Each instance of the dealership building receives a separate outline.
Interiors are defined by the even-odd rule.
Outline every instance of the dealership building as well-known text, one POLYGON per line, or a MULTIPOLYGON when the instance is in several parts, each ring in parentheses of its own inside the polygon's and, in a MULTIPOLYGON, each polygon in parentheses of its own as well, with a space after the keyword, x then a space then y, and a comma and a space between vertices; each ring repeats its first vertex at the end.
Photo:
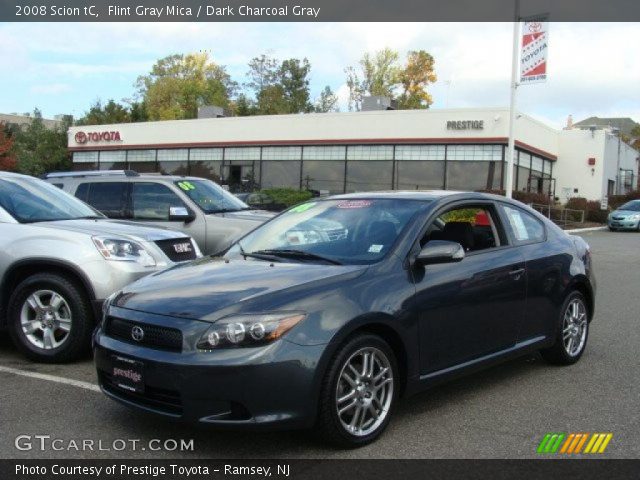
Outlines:
MULTIPOLYGON (((509 122, 508 108, 489 109, 397 110, 217 118, 73 127, 69 130, 69 146, 75 170, 129 170, 206 177, 228 186, 232 191, 276 187, 308 188, 332 193, 398 189, 499 190, 504 188, 509 122)), ((599 127, 555 129, 525 114, 518 114, 515 127, 514 190, 552 194, 563 200, 576 195, 598 200, 615 193, 624 193, 637 185, 638 152, 623 142, 609 129, 599 127)))

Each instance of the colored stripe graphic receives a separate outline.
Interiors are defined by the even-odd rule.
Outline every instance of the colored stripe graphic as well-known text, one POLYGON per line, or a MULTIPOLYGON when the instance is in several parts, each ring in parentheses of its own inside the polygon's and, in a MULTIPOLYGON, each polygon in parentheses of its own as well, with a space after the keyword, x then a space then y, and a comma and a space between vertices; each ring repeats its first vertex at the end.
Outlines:
POLYGON ((604 453, 613 436, 613 433, 571 433, 567 434, 563 433, 552 432, 546 434, 538 446, 537 453, 542 454, 553 454, 557 453, 564 454, 578 454, 582 453, 591 454, 600 454, 604 453))

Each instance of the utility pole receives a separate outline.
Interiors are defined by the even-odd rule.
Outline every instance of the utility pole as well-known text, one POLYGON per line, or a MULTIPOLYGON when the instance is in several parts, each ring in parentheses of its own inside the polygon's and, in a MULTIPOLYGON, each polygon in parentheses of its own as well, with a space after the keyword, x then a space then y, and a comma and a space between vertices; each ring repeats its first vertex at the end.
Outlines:
POLYGON ((515 11, 513 29, 512 62, 511 83, 509 133, 507 155, 506 181, 505 182, 506 197, 511 199, 513 188, 513 161, 515 149, 515 136, 516 108, 516 93, 518 85, 518 69, 519 38, 520 30, 519 5, 519 0, 515 0, 515 11))

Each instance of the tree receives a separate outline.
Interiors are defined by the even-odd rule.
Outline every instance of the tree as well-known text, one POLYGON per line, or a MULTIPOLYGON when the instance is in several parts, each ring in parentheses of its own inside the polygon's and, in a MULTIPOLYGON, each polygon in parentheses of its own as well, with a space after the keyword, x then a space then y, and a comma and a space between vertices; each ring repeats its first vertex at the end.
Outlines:
POLYGON ((307 58, 302 59, 290 58, 280 63, 278 60, 264 54, 249 61, 247 76, 249 80, 245 85, 253 94, 255 102, 251 101, 245 94, 236 100, 236 111, 246 115, 261 114, 267 115, 272 114, 301 113, 313 111, 313 106, 310 101, 309 78, 311 66, 307 58), (238 106, 243 108, 238 110, 238 106))
POLYGON ((13 151, 14 139, 9 130, 4 123, 0 122, 0 170, 7 171, 15 171, 17 166, 16 160, 13 151))
POLYGON ((78 125, 98 125, 124 123, 131 122, 131 112, 127 107, 118 103, 111 98, 104 106, 99 98, 98 98, 82 118, 78 119, 76 123, 78 125))
POLYGON ((72 166, 67 149, 67 131, 71 123, 69 118, 65 118, 61 125, 53 129, 47 129, 43 123, 40 111, 35 109, 31 122, 23 130, 18 130, 15 136, 14 147, 15 156, 17 161, 17 168, 19 172, 31 175, 40 175, 55 170, 67 170, 72 166))
POLYGON ((325 88, 321 91, 320 96, 315 102, 314 111, 320 113, 324 113, 338 111, 337 102, 338 102, 338 98, 334 93, 329 86, 325 86, 325 88))
POLYGON ((139 93, 146 107, 147 116, 151 120, 163 120, 197 118, 198 107, 209 105, 214 105, 226 108, 230 107, 230 98, 235 91, 236 85, 227 73, 224 67, 216 64, 209 57, 208 53, 194 53, 183 55, 172 55, 158 60, 148 75, 139 77, 137 82, 139 93))
POLYGON ((359 69, 352 66, 345 68, 347 86, 349 90, 349 110, 360 110, 362 105, 362 97, 366 95, 382 96, 394 98, 398 92, 401 92, 398 98, 400 108, 406 109, 427 108, 432 103, 432 99, 426 90, 427 86, 436 80, 433 57, 424 50, 416 51, 409 51, 405 65, 400 65, 398 52, 386 48, 371 55, 367 52, 359 62, 359 69))
POLYGON ((434 70, 434 57, 422 49, 418 51, 410 51, 407 56, 407 63, 403 70, 400 72, 399 79, 403 89, 403 92, 398 99, 400 109, 419 109, 428 108, 434 102, 431 96, 427 91, 427 87, 437 80, 434 70))

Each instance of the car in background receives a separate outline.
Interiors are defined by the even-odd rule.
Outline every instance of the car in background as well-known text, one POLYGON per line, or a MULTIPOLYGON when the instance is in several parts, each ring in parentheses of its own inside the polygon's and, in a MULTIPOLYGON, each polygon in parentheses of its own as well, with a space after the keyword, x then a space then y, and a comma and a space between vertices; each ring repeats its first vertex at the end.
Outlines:
POLYGON ((498 196, 476 193, 414 191, 352 194, 312 200, 289 209, 242 238, 221 258, 206 258, 140 280, 109 299, 104 318, 95 335, 94 355, 100 386, 107 396, 131 408, 202 425, 241 428, 271 427, 304 428, 315 426, 329 441, 349 448, 373 442, 385 430, 399 399, 456 376, 539 350, 548 362, 564 365, 576 363, 584 352, 594 310, 595 284, 589 247, 582 238, 569 235, 540 214, 518 202, 498 196), (145 334, 134 339, 133 332, 145 334))
POLYGON ((236 240, 273 216, 270 212, 253 209, 211 180, 195 177, 140 174, 130 170, 120 171, 95 171, 50 173, 45 176, 46 180, 94 207, 110 218, 128 220, 148 225, 166 227, 181 231, 195 239, 205 254, 216 254, 225 250, 236 240))
POLYGON ((631 230, 640 231, 640 200, 632 200, 622 205, 608 215, 607 222, 608 226, 611 231, 622 230, 631 230))
POLYGON ((235 196, 248 205, 253 208, 275 212, 280 212, 286 209, 286 204, 276 202, 270 195, 262 192, 254 192, 250 193, 244 192, 242 193, 236 193, 235 196))
POLYGON ((141 277, 202 256, 197 245, 190 237, 175 231, 109 219, 86 204, 44 181, 23 175, 0 172, 0 326, 8 328, 10 336, 18 349, 31 359, 47 362, 71 361, 89 349, 91 334, 101 314, 102 303, 109 295, 141 277))

